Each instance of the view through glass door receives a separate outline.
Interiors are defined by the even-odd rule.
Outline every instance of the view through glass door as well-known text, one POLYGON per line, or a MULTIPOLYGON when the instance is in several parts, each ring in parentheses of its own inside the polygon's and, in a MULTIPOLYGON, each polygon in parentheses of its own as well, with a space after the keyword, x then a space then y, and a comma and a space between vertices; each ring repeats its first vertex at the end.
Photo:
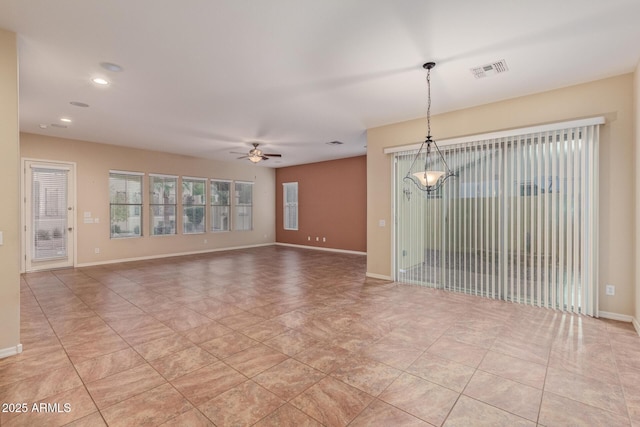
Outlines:
POLYGON ((74 169, 72 164, 31 161, 25 161, 25 181, 24 185, 25 193, 25 271, 32 271, 56 268, 72 267, 74 260, 74 213, 73 198, 74 169))

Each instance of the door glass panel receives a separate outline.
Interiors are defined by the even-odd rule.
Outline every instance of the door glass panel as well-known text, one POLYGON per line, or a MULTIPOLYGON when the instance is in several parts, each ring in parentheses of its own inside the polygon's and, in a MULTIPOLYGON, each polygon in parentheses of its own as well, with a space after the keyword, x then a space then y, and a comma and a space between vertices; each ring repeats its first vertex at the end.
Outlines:
POLYGON ((67 257, 67 240, 68 236, 67 229, 67 209, 68 205, 67 196, 68 171, 64 170, 40 168, 32 168, 32 204, 33 231, 32 242, 33 246, 32 255, 32 260, 36 261, 58 259, 67 257))

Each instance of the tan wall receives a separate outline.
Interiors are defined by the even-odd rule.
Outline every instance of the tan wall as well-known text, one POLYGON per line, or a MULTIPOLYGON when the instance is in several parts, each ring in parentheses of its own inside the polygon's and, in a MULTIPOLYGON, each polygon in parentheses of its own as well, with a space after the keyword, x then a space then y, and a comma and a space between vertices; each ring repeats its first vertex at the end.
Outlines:
MULTIPOLYGON (((627 315, 634 314, 634 273, 635 267, 634 242, 629 229, 634 230, 634 157, 633 74, 628 74, 612 78, 438 115, 432 118, 432 128, 435 138, 442 139, 596 116, 605 116, 606 123, 601 129, 600 160, 600 262, 599 266, 600 296, 600 310, 627 315), (604 283, 616 284, 616 296, 604 296, 604 283)), ((391 191, 392 179, 391 156, 383 153, 383 148, 414 143, 424 137, 426 126, 424 118, 368 130, 367 186, 377 191, 368 193, 367 251, 368 255, 367 274, 383 276, 392 276, 392 201, 391 191), (386 221, 386 227, 378 226, 381 219, 386 221)))
POLYGON ((16 38, 14 33, 0 30, 0 183, 0 201, 0 230, 3 234, 3 243, 0 247, 0 352, 16 348, 20 340, 20 280, 19 197, 19 130, 18 107, 18 64, 16 38))
POLYGON ((274 203, 275 173, 273 169, 256 166, 248 163, 228 163, 171 154, 29 134, 22 133, 20 143, 21 157, 72 162, 77 162, 77 202, 76 215, 77 261, 79 265, 107 262, 117 260, 157 256, 270 243, 275 242, 275 208, 274 203), (177 215, 178 234, 169 236, 149 236, 149 209, 148 174, 144 179, 143 238, 110 239, 109 202, 109 170, 119 170, 196 177, 254 181, 253 230, 185 235, 181 234, 181 214, 177 215), (92 218, 99 218, 99 223, 84 224, 84 212, 91 212, 92 218), (95 254, 95 248, 99 248, 101 253, 95 254))
POLYGON ((276 242, 364 252, 366 248, 366 196, 367 192, 366 179, 366 156, 350 158, 276 169, 276 242), (299 212, 299 230, 284 230, 283 221, 283 194, 282 185, 286 182, 298 182, 299 212), (326 243, 321 240, 326 236, 326 243), (320 241, 315 241, 318 236, 320 241))
MULTIPOLYGON (((640 255, 640 171, 638 168, 640 165, 640 62, 634 72, 634 107, 635 155, 635 203, 635 222, 636 226, 635 235, 635 259, 640 255)), ((640 334, 640 322, 640 294, 640 263, 636 262, 635 281, 635 315, 637 332, 640 334)))

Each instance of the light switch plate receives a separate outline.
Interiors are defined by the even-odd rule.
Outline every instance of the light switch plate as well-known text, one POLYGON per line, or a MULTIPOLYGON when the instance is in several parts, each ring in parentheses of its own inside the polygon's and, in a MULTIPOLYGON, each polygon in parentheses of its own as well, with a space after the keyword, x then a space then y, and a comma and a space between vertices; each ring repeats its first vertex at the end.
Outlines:
POLYGON ((4 232, 0 231, 0 245, 3 245, 3 233, 4 232))

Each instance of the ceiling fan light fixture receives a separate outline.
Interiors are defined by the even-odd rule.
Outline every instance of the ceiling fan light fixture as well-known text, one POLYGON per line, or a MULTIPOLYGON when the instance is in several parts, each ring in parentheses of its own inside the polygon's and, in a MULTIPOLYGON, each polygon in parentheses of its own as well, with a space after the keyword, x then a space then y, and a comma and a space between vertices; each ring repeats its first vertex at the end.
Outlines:
POLYGON ((262 156, 260 155, 254 154, 250 156, 249 155, 248 160, 254 163, 257 163, 261 161, 262 160, 262 156))

